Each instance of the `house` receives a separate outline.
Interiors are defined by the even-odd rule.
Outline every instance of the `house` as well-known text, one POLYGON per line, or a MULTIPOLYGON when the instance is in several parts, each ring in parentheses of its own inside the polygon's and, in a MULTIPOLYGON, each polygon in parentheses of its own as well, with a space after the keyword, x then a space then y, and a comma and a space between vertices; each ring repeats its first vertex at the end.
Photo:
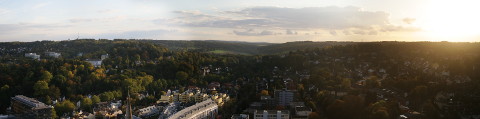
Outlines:
POLYGON ((80 111, 81 112, 77 112, 74 116, 73 118, 76 119, 95 119, 95 115, 94 115, 91 113, 80 111))
POLYGON ((106 55, 101 55, 101 59, 102 61, 106 59, 107 58, 109 58, 109 54, 104 54, 106 55))
POLYGON ((50 57, 59 58, 61 55, 61 53, 53 52, 45 52, 45 56, 46 55, 50 57))
POLYGON ((40 55, 38 55, 35 53, 25 53, 25 57, 32 58, 33 59, 40 60, 40 55))
POLYGON ((150 117, 160 114, 161 109, 160 108, 160 107, 153 105, 154 106, 149 106, 138 110, 138 116, 141 117, 147 118, 150 117))
POLYGON ((121 101, 118 101, 114 102, 103 102, 97 103, 93 109, 94 113, 94 115, 101 115, 107 118, 116 118, 118 114, 119 115, 123 114, 123 113, 120 108, 122 106, 122 102, 121 101))
POLYGON ((309 114, 312 112, 312 109, 307 107, 302 106, 299 106, 295 107, 295 112, 293 116, 292 114, 292 119, 308 119, 309 114))
POLYGON ((88 60, 85 61, 88 62, 91 64, 95 67, 100 67, 102 64, 102 60, 86 59, 88 60))

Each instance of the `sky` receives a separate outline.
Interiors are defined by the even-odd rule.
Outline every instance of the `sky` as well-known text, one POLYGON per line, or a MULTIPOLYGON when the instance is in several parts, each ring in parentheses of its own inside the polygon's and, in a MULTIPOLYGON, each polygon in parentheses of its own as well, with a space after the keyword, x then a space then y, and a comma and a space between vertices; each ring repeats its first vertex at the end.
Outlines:
POLYGON ((20 41, 24 42, 48 40, 55 41, 82 38, 105 39, 143 39, 166 40, 216 40, 279 43, 297 41, 352 41, 356 42, 381 41, 433 41, 476 42, 480 40, 480 17, 477 12, 480 11, 479 2, 472 0, 240 0, 236 1, 232 0, 0 0, 0 42, 20 41))

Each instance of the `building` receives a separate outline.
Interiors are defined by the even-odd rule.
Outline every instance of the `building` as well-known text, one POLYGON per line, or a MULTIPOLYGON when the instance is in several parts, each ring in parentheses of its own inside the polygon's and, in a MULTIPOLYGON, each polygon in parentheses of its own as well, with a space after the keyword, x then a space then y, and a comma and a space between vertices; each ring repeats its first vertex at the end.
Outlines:
POLYGON ((262 96, 260 97, 261 101, 265 104, 262 106, 270 108, 275 107, 276 107, 276 100, 270 96, 262 96))
POLYGON ((202 93, 199 93, 195 94, 195 102, 198 102, 196 103, 201 102, 207 100, 209 98, 207 94, 202 93))
POLYGON ((100 67, 102 64, 102 60, 91 60, 87 59, 86 62, 88 62, 94 66, 95 67, 100 67))
POLYGON ((45 52, 45 55, 56 58, 59 58, 61 55, 61 53, 53 52, 45 52))
POLYGON ((231 116, 231 119, 249 119, 249 115, 247 114, 235 114, 231 116))
POLYGON ((211 95, 211 99, 217 103, 219 107, 220 106, 223 106, 224 103, 228 101, 229 101, 230 97, 229 99, 229 96, 224 93, 217 93, 219 94, 211 95))
POLYGON ((159 103, 172 103, 173 101, 172 96, 170 95, 161 95, 161 98, 156 102, 159 103))
POLYGON ((95 119, 95 115, 94 115, 91 113, 81 111, 76 113, 75 114, 73 118, 76 119, 95 119))
POLYGON ((107 58, 109 58, 109 55, 107 54, 103 55, 101 55, 101 59, 102 61, 107 58))
POLYGON ((193 96, 193 93, 189 92, 185 92, 179 95, 179 100, 180 102, 185 103, 190 102, 191 98, 189 98, 193 96))
POLYGON ((40 55, 38 55, 35 53, 25 53, 25 57, 31 58, 34 59, 40 60, 40 55))
POLYGON ((51 118, 52 116, 52 112, 53 106, 47 105, 33 98, 30 98, 22 95, 18 95, 16 96, 11 98, 11 109, 14 114, 19 118, 33 118, 40 119, 51 118))
POLYGON ((255 110, 254 115, 254 119, 290 119, 290 112, 287 110, 255 110))
POLYGON ((141 117, 146 118, 154 116, 160 114, 160 110, 161 110, 159 107, 154 105, 155 106, 149 106, 138 110, 138 116, 141 117))
POLYGON ((107 118, 116 118, 118 114, 119 115, 120 115, 124 114, 120 107, 122 107, 122 103, 121 101, 117 101, 115 102, 103 102, 97 103, 93 110, 94 111, 94 115, 101 115, 107 118))
POLYGON ((292 102, 294 101, 295 93, 297 91, 293 90, 289 90, 283 89, 285 90, 275 90, 275 98, 277 102, 277 104, 283 106, 287 106, 292 102))
POLYGON ((166 119, 215 119, 216 116, 218 112, 218 106, 215 102, 210 99, 204 101, 191 106, 183 109, 184 110, 181 110, 166 119))
POLYGON ((312 109, 307 107, 298 106, 296 107, 295 108, 295 113, 296 114, 292 115, 292 119, 307 119, 310 117, 308 117, 309 115, 312 111, 312 109))

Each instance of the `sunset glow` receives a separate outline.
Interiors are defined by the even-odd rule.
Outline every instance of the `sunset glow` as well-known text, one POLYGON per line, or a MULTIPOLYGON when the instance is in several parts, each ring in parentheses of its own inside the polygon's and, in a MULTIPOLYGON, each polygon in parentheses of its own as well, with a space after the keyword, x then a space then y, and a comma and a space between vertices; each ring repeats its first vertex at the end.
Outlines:
POLYGON ((479 1, 465 0, 452 1, 446 0, 435 0, 430 3, 427 8, 426 17, 425 21, 423 25, 425 31, 429 37, 436 39, 448 41, 473 41, 475 37, 479 36, 480 32, 480 17, 477 12, 480 11, 480 7, 478 7, 479 1))
POLYGON ((474 0, 404 0, 400 1, 382 0, 368 0, 362 1, 348 0, 342 1, 320 0, 305 0, 301 2, 286 0, 261 0, 228 1, 208 0, 201 1, 189 0, 163 1, 143 0, 106 0, 102 1, 90 0, 73 0, 68 2, 60 0, 28 0, 24 1, 0 0, 0 41, 6 42, 11 41, 28 41, 51 40, 57 41, 80 38, 105 39, 145 39, 168 40, 216 40, 281 43, 295 41, 352 41, 356 42, 367 41, 441 41, 474 42, 480 40, 480 17, 477 12, 480 11, 479 2, 474 0))

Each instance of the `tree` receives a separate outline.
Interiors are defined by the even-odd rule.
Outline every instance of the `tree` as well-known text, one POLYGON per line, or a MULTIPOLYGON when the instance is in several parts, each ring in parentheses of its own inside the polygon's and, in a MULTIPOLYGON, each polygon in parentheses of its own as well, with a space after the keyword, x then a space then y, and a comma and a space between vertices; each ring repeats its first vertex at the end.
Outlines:
POLYGON ((388 119, 389 117, 388 111, 384 108, 381 109, 374 112, 373 113, 373 118, 371 119, 388 119))
POLYGON ((380 82, 378 81, 378 77, 374 76, 372 76, 366 80, 366 87, 369 88, 376 88, 380 86, 380 82))
POLYGON ((347 78, 343 78, 341 85, 342 88, 347 89, 351 89, 351 79, 347 78))
POLYGON ((54 85, 50 85, 49 90, 49 96, 53 98, 54 99, 58 99, 60 97, 61 93, 59 88, 54 85))
POLYGON ((438 110, 435 107, 431 102, 431 101, 426 102, 428 103, 423 104, 422 109, 423 107, 423 112, 427 118, 433 119, 438 118, 439 118, 438 110))
POLYGON ((320 119, 321 118, 319 114, 316 112, 311 112, 308 117, 310 119, 320 119))
POLYGON ((127 92, 126 89, 127 91, 127 88, 130 93, 134 93, 142 91, 146 90, 144 89, 146 88, 141 85, 141 81, 134 79, 130 78, 127 78, 123 80, 122 83, 122 87, 126 88, 125 92, 127 92))
POLYGON ((100 100, 99 96, 95 95, 93 95, 91 99, 93 104, 96 104, 100 102, 100 100))
POLYGON ((57 115, 60 115, 69 114, 74 111, 75 107, 75 106, 71 101, 67 100, 64 101, 56 104, 54 108, 56 109, 57 115))
POLYGON ((48 84, 46 81, 40 80, 41 81, 37 81, 34 85, 33 87, 34 91, 34 95, 38 97, 41 96, 45 96, 49 93, 49 89, 48 84))
POLYGON ((50 82, 51 78, 52 80, 53 75, 48 71, 43 71, 41 76, 40 79, 41 80, 48 82, 46 83, 50 82))
POLYGON ((178 71, 176 74, 176 78, 181 81, 183 81, 187 79, 189 77, 187 73, 183 71, 178 71))
POLYGON ((57 113, 54 107, 53 109, 52 107, 51 114, 52 119, 57 119, 58 118, 57 113))
POLYGON ((80 108, 84 110, 85 111, 91 112, 92 110, 91 111, 92 107, 91 109, 92 104, 92 100, 90 98, 86 97, 81 100, 81 104, 80 108))
POLYGON ((415 88, 410 91, 409 96, 413 101, 412 100, 413 105, 418 105, 423 104, 424 101, 429 98, 428 92, 427 88, 428 90, 427 86, 421 85, 420 86, 416 86, 415 88))
POLYGON ((263 90, 259 93, 263 96, 268 96, 269 94, 270 93, 266 90, 263 90))

